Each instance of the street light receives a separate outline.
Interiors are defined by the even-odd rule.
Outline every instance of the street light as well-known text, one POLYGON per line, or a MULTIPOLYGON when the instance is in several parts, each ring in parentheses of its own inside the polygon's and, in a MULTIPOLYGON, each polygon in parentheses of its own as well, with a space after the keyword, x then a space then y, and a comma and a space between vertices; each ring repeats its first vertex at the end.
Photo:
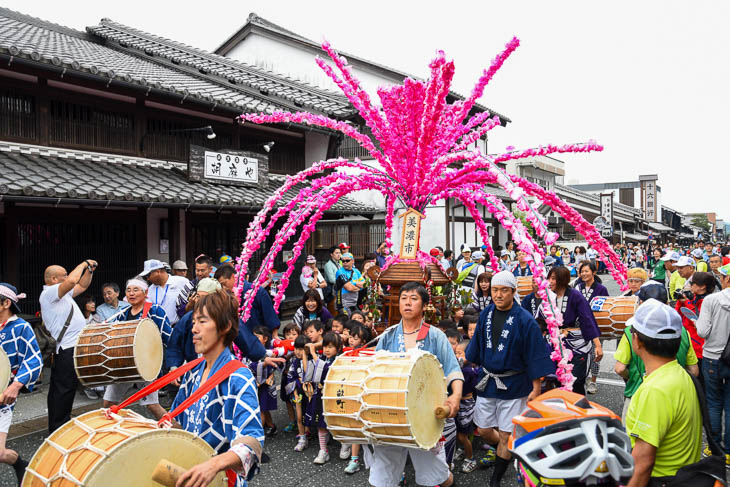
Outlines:
POLYGON ((263 144, 263 148, 268 154, 276 143, 274 141, 270 141, 270 142, 263 144))

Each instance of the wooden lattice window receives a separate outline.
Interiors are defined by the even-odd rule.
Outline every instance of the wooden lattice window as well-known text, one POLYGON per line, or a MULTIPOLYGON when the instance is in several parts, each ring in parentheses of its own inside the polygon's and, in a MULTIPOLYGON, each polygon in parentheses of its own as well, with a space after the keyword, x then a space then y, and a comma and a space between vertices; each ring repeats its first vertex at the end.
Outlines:
POLYGON ((0 137, 16 139, 25 139, 29 141, 35 141, 38 135, 37 128, 36 105, 36 100, 34 96, 4 91, 0 91, 0 137))

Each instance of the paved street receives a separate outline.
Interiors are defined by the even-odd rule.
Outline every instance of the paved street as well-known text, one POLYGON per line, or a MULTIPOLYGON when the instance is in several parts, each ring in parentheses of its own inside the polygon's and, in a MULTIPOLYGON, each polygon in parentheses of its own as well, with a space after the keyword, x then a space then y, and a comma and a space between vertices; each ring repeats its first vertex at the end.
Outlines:
MULTIPOLYGON (((274 415, 274 419, 280 430, 278 434, 266 442, 266 450, 271 458, 271 462, 263 466, 260 473, 250 485, 255 486, 263 486, 276 485, 280 487, 297 486, 310 487, 339 487, 353 485, 367 485, 367 471, 363 470, 351 476, 346 475, 343 471, 348 461, 338 459, 339 445, 334 442, 329 446, 332 459, 327 465, 319 466, 312 463, 318 451, 315 441, 311 442, 309 448, 300 454, 293 451, 296 441, 294 433, 286 434, 281 431, 288 421, 285 408, 281 407, 274 415)), ((598 393, 588 398, 610 408, 619 415, 622 407, 623 382, 613 372, 615 341, 609 341, 604 344, 606 354, 601 364, 598 393)), ((45 430, 8 441, 10 447, 19 451, 28 460, 45 438, 45 430)), ((460 461, 457 465, 456 479, 459 486, 484 486, 491 474, 489 470, 478 470, 470 474, 460 474, 460 461)), ((16 484, 11 468, 0 464, 0 487, 10 487, 16 484)), ((503 484, 505 486, 516 486, 514 472, 510 468, 503 484)), ((614 295, 618 294, 618 288, 610 279, 603 276, 610 293, 614 295)), ((410 465, 407 469, 407 480, 409 485, 416 485, 410 465)), ((479 454, 483 451, 478 447, 474 450, 479 454)))

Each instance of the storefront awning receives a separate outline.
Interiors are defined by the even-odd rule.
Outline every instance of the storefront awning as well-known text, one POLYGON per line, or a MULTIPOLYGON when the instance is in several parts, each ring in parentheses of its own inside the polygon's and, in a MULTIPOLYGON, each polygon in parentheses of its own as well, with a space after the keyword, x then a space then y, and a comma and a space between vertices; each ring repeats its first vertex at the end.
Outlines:
POLYGON ((671 232, 675 230, 672 228, 657 222, 650 222, 648 225, 650 229, 661 232, 671 232))
POLYGON ((626 233, 624 235, 624 239, 626 239, 638 242, 644 242, 648 240, 648 236, 640 234, 626 233))

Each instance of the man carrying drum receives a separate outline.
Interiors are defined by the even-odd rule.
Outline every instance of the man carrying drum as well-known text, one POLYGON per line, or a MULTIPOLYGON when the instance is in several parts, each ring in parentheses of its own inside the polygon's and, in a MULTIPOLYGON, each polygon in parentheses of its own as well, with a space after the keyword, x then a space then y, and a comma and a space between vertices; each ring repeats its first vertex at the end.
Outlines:
MULTIPOLYGON (((409 282, 400 287, 399 308, 402 318, 401 322, 384 333, 377 345, 377 350, 386 350, 392 352, 403 352, 415 348, 433 353, 442 365, 451 393, 444 404, 449 410, 449 417, 455 417, 459 409, 464 379, 459 365, 450 343, 442 331, 424 322, 424 310, 429 301, 429 294, 421 283, 409 282)), ((437 485, 448 487, 453 484, 453 477, 446 462, 444 447, 440 444, 435 448, 429 451, 393 446, 374 446, 374 456, 369 481, 374 487, 392 487, 397 486, 409 455, 416 473, 416 482, 420 485, 437 485)))
MULTIPOLYGON (((9 360, 11 379, 10 383, 0 383, 0 463, 5 463, 12 466, 20 484, 27 464, 16 451, 5 448, 6 441, 13 414, 13 410, 19 391, 24 387, 31 391, 42 370, 42 359, 33 329, 25 320, 16 315, 21 312, 18 303, 19 299, 25 298, 25 294, 18 294, 15 287, 6 283, 0 283, 0 347, 9 360)), ((0 369, 0 377, 3 375, 0 369)))
POLYGON ((467 361, 482 367, 479 382, 476 386, 477 398, 475 406, 474 419, 478 434, 488 443, 497 445, 496 460, 489 487, 499 487, 503 476, 508 467, 511 456, 508 449, 508 441, 513 428, 511 419, 523 411, 528 400, 532 400, 541 393, 541 378, 555 372, 555 366, 550 357, 550 350, 542 335, 540 328, 532 315, 523 308, 515 304, 516 279, 512 272, 502 271, 492 277, 491 288, 493 302, 480 315, 475 333, 465 352, 467 361))
MULTIPOLYGON (((146 301, 147 297, 148 286, 146 282, 140 279, 130 279, 126 286, 126 298, 130 306, 111 318, 111 321, 123 322, 136 321, 146 318, 151 319, 157 326, 161 334, 163 345, 167 347, 172 330, 167 316, 164 309, 159 305, 152 304, 146 301)), ((127 382, 107 385, 104 395, 104 409, 114 404, 118 404, 128 396, 147 384, 143 382, 127 382)), ((156 419, 160 419, 166 412, 159 404, 157 391, 140 400, 140 404, 146 406, 156 419)))
MULTIPOLYGON (((264 438, 264 433, 261 420, 255 379, 248 368, 243 367, 238 369, 182 413, 176 426, 199 436, 214 448, 217 455, 185 472, 178 480, 176 487, 201 487, 209 485, 219 471, 231 471, 235 473, 237 487, 245 487, 247 475, 252 472, 261 457, 264 438)), ((195 351, 206 359, 183 376, 182 383, 171 409, 175 409, 196 391, 200 386, 234 358, 229 348, 238 333, 237 301, 225 291, 218 290, 200 298, 195 304, 193 315, 193 340, 195 351)))

